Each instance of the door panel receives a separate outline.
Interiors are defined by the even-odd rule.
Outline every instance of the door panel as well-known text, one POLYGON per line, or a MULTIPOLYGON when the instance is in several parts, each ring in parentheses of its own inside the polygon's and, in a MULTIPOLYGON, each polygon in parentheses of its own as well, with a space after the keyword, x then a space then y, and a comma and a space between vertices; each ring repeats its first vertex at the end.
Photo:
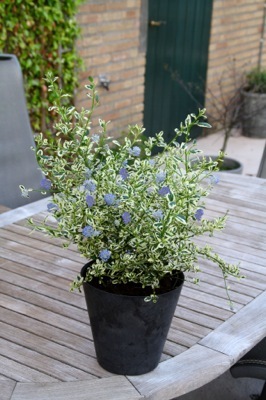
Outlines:
MULTIPOLYGON (((147 55, 145 86, 144 124, 147 136, 151 136, 155 133, 163 130, 168 141, 174 136, 174 130, 188 113, 197 112, 198 108, 204 104, 204 94, 207 66, 211 16, 212 12, 212 0, 149 0, 149 21, 155 21, 155 23, 149 23, 148 32, 147 55), (187 91, 187 86, 191 87, 187 91)), ((199 132, 194 132, 195 137, 199 132)))

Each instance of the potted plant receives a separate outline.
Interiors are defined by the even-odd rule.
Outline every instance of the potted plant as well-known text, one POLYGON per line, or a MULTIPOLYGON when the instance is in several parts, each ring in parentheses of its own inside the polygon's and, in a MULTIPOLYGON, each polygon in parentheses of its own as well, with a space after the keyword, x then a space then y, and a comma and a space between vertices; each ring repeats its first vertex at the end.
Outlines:
POLYGON ((245 136, 261 138, 266 138, 266 69, 256 68, 248 73, 246 77, 247 82, 245 87, 242 93, 243 97, 243 119, 242 123, 243 127, 243 133, 245 136))
MULTIPOLYGON (((221 153, 226 154, 229 139, 232 135, 233 130, 239 127, 241 119, 242 98, 241 94, 243 86, 243 77, 236 68, 235 62, 229 64, 229 68, 222 72, 216 83, 216 91, 211 89, 210 87, 207 87, 206 92, 206 99, 207 99, 212 111, 209 117, 209 121, 216 126, 216 129, 221 129, 223 133, 222 144, 220 148, 221 153), (228 90, 228 82, 230 79, 232 83, 232 89, 228 90)), ((225 156, 218 166, 221 171, 237 174, 241 174, 243 171, 243 165, 238 159, 226 156, 225 156)), ((213 157, 216 161, 217 156, 213 157)))
MULTIPOLYGON (((199 86, 184 82, 177 71, 173 71, 168 65, 165 65, 165 69, 171 74, 171 78, 179 84, 194 102, 196 106, 202 108, 203 106, 197 99, 199 95, 207 101, 209 106, 208 120, 214 128, 214 132, 220 130, 222 135, 222 142, 220 148, 220 153, 226 154, 228 142, 233 130, 239 126, 241 122, 242 97, 241 95, 244 85, 243 75, 239 73, 234 61, 229 63, 228 67, 217 78, 216 83, 212 88, 207 85, 207 82, 202 82, 199 86), (232 82, 232 88, 228 90, 228 82, 232 82)), ((219 170, 232 173, 241 174, 243 170, 243 166, 240 161, 232 157, 224 156, 219 162, 219 170)), ((219 155, 217 154, 207 156, 211 159, 215 160, 219 159, 219 155)))
MULTIPOLYGON (((72 289, 84 287, 98 361, 102 366, 112 372, 122 374, 140 374, 150 371, 158 364, 184 278, 197 280, 199 258, 206 258, 214 262, 221 270, 224 278, 230 275, 239 277, 239 267, 227 263, 207 245, 200 246, 193 241, 195 237, 223 229, 227 215, 210 220, 204 218, 204 199, 217 179, 214 174, 217 169, 217 162, 203 160, 196 164, 192 162, 200 154, 195 142, 190 140, 190 131, 195 126, 209 126, 205 121, 205 110, 199 110, 198 115, 190 114, 176 131, 176 138, 184 134, 185 141, 180 145, 175 139, 166 145, 162 132, 140 144, 140 137, 144 129, 136 125, 129 127, 133 140, 126 137, 123 144, 107 137, 107 122, 99 119, 100 133, 91 133, 91 115, 99 100, 92 77, 86 87, 91 103, 90 109, 78 111, 73 107, 64 106, 65 95, 57 87, 55 79, 48 75, 49 90, 54 94, 54 104, 50 109, 60 117, 55 124, 56 136, 50 142, 40 134, 36 138, 36 156, 44 177, 41 183, 41 190, 45 193, 49 192, 52 197, 47 206, 50 215, 41 223, 29 220, 32 227, 56 238, 64 238, 66 247, 73 242, 84 257, 84 265, 72 285, 72 289), (163 147, 162 153, 152 157, 153 146, 163 147)), ((22 194, 27 197, 32 190, 21 186, 22 194)))

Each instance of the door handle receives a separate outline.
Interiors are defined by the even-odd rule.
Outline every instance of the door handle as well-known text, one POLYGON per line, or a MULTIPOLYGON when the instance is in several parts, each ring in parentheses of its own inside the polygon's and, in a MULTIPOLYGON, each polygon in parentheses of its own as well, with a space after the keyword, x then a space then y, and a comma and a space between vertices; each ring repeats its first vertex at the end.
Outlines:
POLYGON ((159 21, 151 20, 149 23, 149 25, 154 27, 158 27, 162 25, 165 25, 166 23, 166 21, 159 21))

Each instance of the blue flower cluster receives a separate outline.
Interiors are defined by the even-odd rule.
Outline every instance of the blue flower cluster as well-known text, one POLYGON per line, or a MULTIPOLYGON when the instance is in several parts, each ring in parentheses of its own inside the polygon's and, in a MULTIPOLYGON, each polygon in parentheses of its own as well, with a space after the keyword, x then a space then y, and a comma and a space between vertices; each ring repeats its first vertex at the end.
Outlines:
POLYGON ((200 221, 204 213, 204 210, 202 209, 198 209, 195 214, 194 217, 195 215, 196 220, 200 221))
POLYGON ((50 180, 45 177, 41 179, 40 186, 42 189, 49 190, 51 189, 52 183, 50 180))
POLYGON ((85 180, 83 184, 84 188, 90 192, 95 192, 97 187, 95 182, 91 179, 87 179, 89 180, 85 180))
POLYGON ((92 142, 97 143, 99 143, 100 139, 100 136, 97 134, 93 134, 91 138, 92 142))
POLYGON ((164 182, 166 178, 166 172, 162 170, 156 175, 156 181, 158 184, 164 182))
POLYGON ((131 216, 129 212, 124 212, 122 215, 122 219, 124 223, 125 224, 129 224, 131 221, 131 216))
POLYGON ((104 200, 107 205, 110 206, 115 204, 116 196, 114 194, 110 193, 105 195, 104 196, 104 200))
POLYGON ((129 174, 126 168, 121 168, 119 172, 119 175, 123 178, 121 179, 126 180, 128 178, 129 174))
POLYGON ((86 198, 86 202, 88 206, 88 207, 92 207, 95 203, 95 200, 93 196, 91 195, 87 195, 86 198))
POLYGON ((100 235, 100 232, 94 229, 91 225, 89 225, 85 226, 82 230, 83 237, 84 236, 88 238, 92 238, 91 237, 100 235))
POLYGON ((101 250, 99 254, 99 258, 104 262, 107 262, 109 260, 111 256, 111 252, 107 249, 102 249, 104 250, 101 250))
POLYGON ((132 147, 134 148, 129 149, 129 154, 135 157, 139 157, 141 153, 141 149, 137 146, 132 147))
POLYGON ((210 179, 211 184, 218 184, 220 180, 219 176, 216 175, 212 175, 210 178, 210 179))
POLYGON ((153 218, 157 220, 158 221, 163 219, 164 215, 162 211, 162 210, 159 209, 159 210, 154 211, 152 214, 153 218))
POLYGON ((86 168, 85 171, 85 177, 89 179, 90 178, 92 174, 92 170, 88 168, 86 168))
POLYGON ((158 194, 163 197, 164 196, 165 196, 170 193, 170 189, 169 186, 166 186, 162 187, 160 190, 159 188, 158 194))

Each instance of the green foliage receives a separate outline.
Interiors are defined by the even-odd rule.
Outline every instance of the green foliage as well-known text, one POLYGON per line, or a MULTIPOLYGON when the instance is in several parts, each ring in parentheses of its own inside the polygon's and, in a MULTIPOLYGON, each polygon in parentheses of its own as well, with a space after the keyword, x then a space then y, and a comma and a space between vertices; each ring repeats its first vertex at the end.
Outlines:
POLYGON ((266 69, 262 69, 256 68, 247 74, 247 89, 255 93, 266 93, 266 69))
POLYGON ((32 126, 35 131, 41 131, 45 132, 50 126, 46 115, 47 105, 51 100, 48 94, 42 78, 47 71, 51 71, 55 75, 60 76, 60 86, 64 88, 67 92, 73 94, 74 90, 77 85, 77 80, 76 73, 77 67, 81 65, 81 60, 77 55, 74 45, 79 33, 79 28, 75 19, 75 15, 81 0, 66 0, 62 1, 58 0, 13 0, 4 0, 0 5, 0 52, 14 54, 18 57, 23 73, 25 84, 28 107, 32 126))
MULTIPOLYGON (((100 281, 107 276, 114 284, 132 282, 151 287, 156 290, 165 274, 173 274, 178 270, 194 274, 200 269, 197 264, 200 257, 207 257, 219 266, 225 278, 228 274, 239 276, 239 268, 225 262, 207 246, 201 247, 194 242, 195 237, 207 234, 213 235, 214 231, 223 229, 226 216, 210 220, 203 217, 205 205, 204 200, 215 181, 214 173, 217 169, 217 163, 205 158, 199 160, 200 151, 196 147, 196 142, 190 139, 191 129, 195 126, 210 126, 204 122, 206 110, 199 110, 198 115, 190 114, 176 131, 176 137, 168 145, 164 140, 163 131, 144 142, 141 150, 139 146, 144 129, 136 125, 129 128, 132 140, 126 137, 123 144, 112 139, 113 148, 107 135, 107 122, 99 119, 99 132, 92 134, 90 124, 91 115, 98 102, 98 97, 92 77, 86 87, 91 103, 91 109, 79 112, 73 107, 64 106, 65 95, 56 85, 56 80, 49 76, 47 80, 49 84, 49 90, 54 94, 54 104, 49 110, 59 115, 59 121, 55 124, 56 136, 53 141, 48 142, 41 134, 36 138, 36 156, 45 177, 42 183, 43 188, 49 190, 52 196, 52 202, 47 205, 51 215, 41 223, 30 221, 32 227, 54 237, 64 238, 66 247, 72 243, 76 244, 80 252, 86 259, 95 261, 88 271, 86 279, 89 281, 96 276, 100 281), (154 146, 161 147, 163 151, 154 157, 151 156, 154 146), (186 140, 179 145, 176 139, 182 135, 186 140)), ((83 279, 79 276, 72 287, 80 287, 83 279)), ((23 196, 27 196, 33 190, 21 187, 23 196)))

